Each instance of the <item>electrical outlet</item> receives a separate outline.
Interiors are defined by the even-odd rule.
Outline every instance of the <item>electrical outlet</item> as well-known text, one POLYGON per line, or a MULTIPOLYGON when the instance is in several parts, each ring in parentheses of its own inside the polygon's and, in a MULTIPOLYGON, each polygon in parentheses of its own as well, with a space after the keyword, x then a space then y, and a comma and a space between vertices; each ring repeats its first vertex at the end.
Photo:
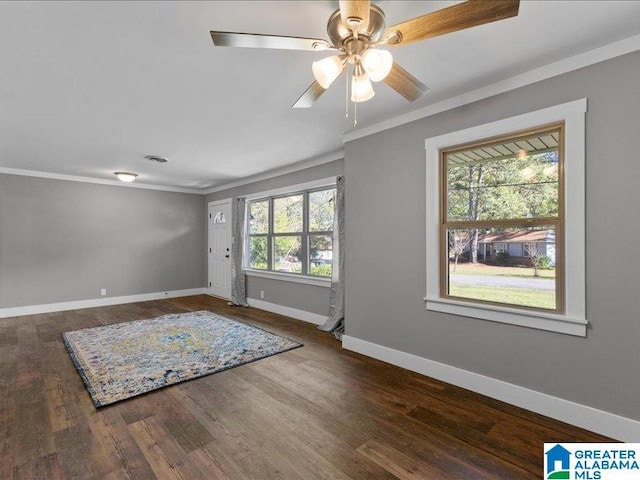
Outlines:
POLYGON ((106 296, 107 294, 107 290, 108 289, 104 288, 102 289, 101 290, 101 296, 106 296))
POLYGON ((265 295, 263 290, 261 290, 260 293, 260 298, 263 299, 264 299, 265 295))

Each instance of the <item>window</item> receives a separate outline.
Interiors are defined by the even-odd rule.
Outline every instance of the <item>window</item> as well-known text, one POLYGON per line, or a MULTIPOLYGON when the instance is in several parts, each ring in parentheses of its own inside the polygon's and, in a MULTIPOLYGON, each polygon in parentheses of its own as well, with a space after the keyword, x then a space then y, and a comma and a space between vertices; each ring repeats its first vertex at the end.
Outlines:
POLYGON ((215 216, 213 220, 214 225, 215 224, 222 223, 226 223, 226 217, 223 211, 218 211, 215 216))
POLYGON ((584 181, 584 160, 586 99, 564 104, 427 139, 425 143, 427 161, 426 306, 428 310, 582 336, 586 336, 585 295, 584 181))
POLYGON ((506 243, 496 243, 494 246, 494 253, 504 253, 508 252, 508 248, 506 243))
POLYGON ((443 173, 440 187, 441 195, 441 297, 562 313, 564 309, 563 259, 560 255, 552 261, 547 255, 547 242, 555 247, 556 237, 559 247, 563 245, 560 235, 564 226, 562 185, 564 124, 555 124, 488 140, 442 150, 440 168, 443 173), (452 254, 451 245, 459 245, 458 251, 452 254))
POLYGON ((331 187, 254 200, 247 203, 247 256, 246 267, 250 269, 305 276, 330 277, 332 272, 334 211, 336 189, 331 187))

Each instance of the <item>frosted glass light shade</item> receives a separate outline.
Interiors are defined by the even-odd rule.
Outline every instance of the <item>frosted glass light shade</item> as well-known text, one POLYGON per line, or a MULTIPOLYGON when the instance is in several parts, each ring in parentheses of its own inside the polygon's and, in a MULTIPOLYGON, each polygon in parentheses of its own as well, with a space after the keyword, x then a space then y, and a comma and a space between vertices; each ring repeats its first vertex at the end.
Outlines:
POLYGON ((353 76, 352 81, 352 85, 351 92, 352 90, 351 99, 354 102, 364 102, 374 97, 375 95, 371 82, 366 74, 357 76, 353 76))
POLYGON ((389 51, 372 48, 368 48, 362 55, 361 60, 362 65, 366 71, 370 79, 371 80, 377 82, 383 80, 389 73, 393 65, 393 57, 389 51))
POLYGON ((126 172, 114 172, 114 173, 120 181, 127 183, 133 182, 137 177, 137 174, 126 172))
POLYGON ((312 69, 315 79, 323 88, 327 89, 340 74, 344 68, 343 60, 338 55, 332 56, 319 61, 313 62, 312 69))

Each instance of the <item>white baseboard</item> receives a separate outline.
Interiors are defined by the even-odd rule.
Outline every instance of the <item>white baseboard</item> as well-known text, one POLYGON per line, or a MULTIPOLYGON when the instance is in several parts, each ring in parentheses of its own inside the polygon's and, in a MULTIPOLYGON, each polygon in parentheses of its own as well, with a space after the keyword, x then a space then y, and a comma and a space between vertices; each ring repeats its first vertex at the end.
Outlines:
POLYGON ((328 317, 310 312, 293 308, 256 299, 251 298, 247 298, 247 303, 252 307, 290 317, 317 325, 321 325, 325 323, 328 317))
POLYGON ((394 349, 346 335, 342 339, 343 348, 425 375, 546 416, 616 439, 627 442, 640 442, 640 422, 614 414, 532 390, 516 385, 394 349))
POLYGON ((195 295, 205 294, 209 291, 205 288, 196 288, 192 289, 178 290, 163 292, 158 292, 126 296, 98 298, 94 299, 65 302, 18 307, 0 309, 0 318, 4 318, 47 313, 113 305, 139 302, 155 300, 166 298, 172 298, 195 295))

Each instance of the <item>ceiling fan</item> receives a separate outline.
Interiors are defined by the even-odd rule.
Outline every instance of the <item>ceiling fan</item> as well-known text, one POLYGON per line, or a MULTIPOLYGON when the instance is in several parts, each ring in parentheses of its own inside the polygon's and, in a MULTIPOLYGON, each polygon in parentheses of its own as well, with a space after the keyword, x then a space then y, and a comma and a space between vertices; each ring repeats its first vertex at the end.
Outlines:
POLYGON ((400 46, 476 26, 516 16, 519 9, 519 0, 470 0, 408 20, 385 29, 385 15, 381 8, 371 4, 370 0, 340 0, 338 9, 328 18, 327 31, 330 41, 319 39, 246 33, 214 31, 210 32, 214 45, 219 46, 319 51, 334 51, 335 55, 312 63, 312 69, 315 80, 293 105, 293 109, 311 107, 348 65, 352 65, 351 99, 354 103, 367 101, 375 95, 371 82, 383 81, 395 91, 412 103, 430 90, 424 84, 393 61, 391 53, 377 47, 386 46, 400 46))

